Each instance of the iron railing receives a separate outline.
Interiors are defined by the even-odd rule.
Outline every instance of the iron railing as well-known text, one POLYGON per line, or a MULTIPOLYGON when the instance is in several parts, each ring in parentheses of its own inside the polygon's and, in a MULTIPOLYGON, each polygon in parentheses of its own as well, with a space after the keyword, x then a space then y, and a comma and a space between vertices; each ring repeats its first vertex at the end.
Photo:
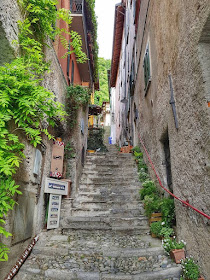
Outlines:
POLYGON ((70 0, 70 10, 72 14, 83 14, 83 0, 70 0))

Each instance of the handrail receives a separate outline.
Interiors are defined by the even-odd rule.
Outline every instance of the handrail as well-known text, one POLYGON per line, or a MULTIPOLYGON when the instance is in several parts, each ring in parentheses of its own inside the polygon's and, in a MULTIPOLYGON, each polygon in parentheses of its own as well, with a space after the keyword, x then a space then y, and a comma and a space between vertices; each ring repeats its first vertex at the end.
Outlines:
POLYGON ((153 170, 156 176, 161 187, 162 188, 172 196, 179 201, 188 207, 192 208, 192 209, 205 217, 205 218, 210 219, 210 216, 209 216, 203 212, 199 210, 193 206, 191 205, 186 201, 184 201, 175 195, 163 186, 162 182, 161 182, 160 178, 157 173, 153 163, 146 148, 140 135, 139 134, 139 138, 142 145, 147 156, 153 170))
POLYGON ((20 268, 23 264, 30 254, 33 248, 39 239, 39 236, 35 236, 32 241, 28 246, 26 250, 23 253, 16 263, 12 268, 9 273, 4 279, 5 280, 12 280, 14 277, 18 272, 20 268))

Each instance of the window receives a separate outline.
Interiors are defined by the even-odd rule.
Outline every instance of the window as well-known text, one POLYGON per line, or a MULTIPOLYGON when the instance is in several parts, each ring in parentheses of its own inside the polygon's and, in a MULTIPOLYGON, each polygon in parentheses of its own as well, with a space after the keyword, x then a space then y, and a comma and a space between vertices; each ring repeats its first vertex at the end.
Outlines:
POLYGON ((147 92, 151 81, 151 73, 150 64, 150 60, 149 45, 147 45, 147 46, 144 58, 144 65, 143 63, 144 72, 145 88, 145 96, 147 92))
POLYGON ((71 84, 75 83, 74 82, 74 63, 72 59, 72 63, 71 76, 71 84))

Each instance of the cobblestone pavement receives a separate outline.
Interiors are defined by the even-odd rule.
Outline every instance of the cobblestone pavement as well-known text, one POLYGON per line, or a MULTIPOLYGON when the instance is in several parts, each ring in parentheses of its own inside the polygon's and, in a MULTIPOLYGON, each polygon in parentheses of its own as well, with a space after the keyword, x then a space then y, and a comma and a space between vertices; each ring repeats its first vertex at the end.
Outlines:
POLYGON ((115 146, 109 145, 107 153, 99 153, 87 156, 87 160, 82 175, 79 189, 74 199, 68 200, 63 200, 62 204, 61 219, 61 227, 57 230, 52 230, 40 233, 40 240, 34 248, 30 256, 14 279, 19 280, 29 279, 90 280, 148 280, 152 279, 156 280, 160 279, 177 280, 180 278, 180 267, 174 264, 166 254, 162 248, 160 240, 152 238, 149 234, 148 222, 144 215, 144 211, 142 205, 139 200, 139 193, 140 185, 138 178, 137 170, 131 154, 119 154, 115 146))

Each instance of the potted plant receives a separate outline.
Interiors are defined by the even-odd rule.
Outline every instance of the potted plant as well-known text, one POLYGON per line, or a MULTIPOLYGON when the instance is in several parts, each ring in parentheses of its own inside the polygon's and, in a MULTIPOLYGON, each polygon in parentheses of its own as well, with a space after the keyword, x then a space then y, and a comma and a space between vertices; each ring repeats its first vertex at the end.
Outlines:
POLYGON ((165 222, 158 221, 156 222, 151 223, 150 228, 152 235, 152 237, 160 237, 167 238, 171 236, 174 232, 172 228, 168 227, 165 223, 165 222))
POLYGON ((177 264, 182 262, 180 261, 184 259, 185 259, 185 250, 184 248, 186 244, 183 240, 179 242, 176 241, 175 236, 172 238, 167 238, 163 239, 163 247, 165 250, 177 264))
POLYGON ((182 275, 181 280, 205 280, 204 278, 200 276, 199 268, 198 263, 197 265, 192 257, 187 258, 181 262, 182 268, 182 275))

